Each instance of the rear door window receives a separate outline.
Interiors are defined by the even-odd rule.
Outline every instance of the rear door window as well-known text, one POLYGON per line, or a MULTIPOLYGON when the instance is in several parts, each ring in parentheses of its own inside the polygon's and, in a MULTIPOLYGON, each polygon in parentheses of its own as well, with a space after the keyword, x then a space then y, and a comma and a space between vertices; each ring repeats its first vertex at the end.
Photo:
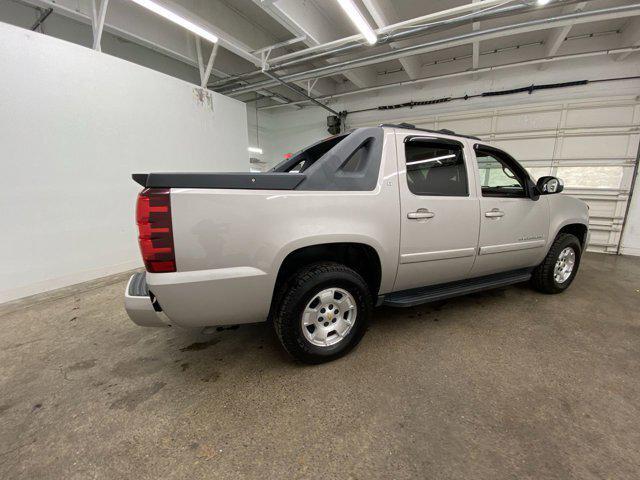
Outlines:
POLYGON ((462 144, 434 139, 410 138, 405 144, 406 170, 407 184, 410 191, 415 195, 428 196, 468 196, 468 184, 462 144))

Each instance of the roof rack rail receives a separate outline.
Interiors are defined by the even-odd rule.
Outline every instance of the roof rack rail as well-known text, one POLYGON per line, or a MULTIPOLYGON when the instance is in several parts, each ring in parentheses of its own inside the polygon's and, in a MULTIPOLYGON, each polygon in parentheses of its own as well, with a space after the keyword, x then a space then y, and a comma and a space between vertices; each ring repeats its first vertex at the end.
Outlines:
POLYGON ((404 122, 397 124, 380 124, 380 127, 389 127, 409 129, 431 133, 443 134, 462 137, 480 141, 482 140, 478 137, 469 135, 460 134, 448 129, 433 130, 420 128, 417 127, 413 124, 404 122))

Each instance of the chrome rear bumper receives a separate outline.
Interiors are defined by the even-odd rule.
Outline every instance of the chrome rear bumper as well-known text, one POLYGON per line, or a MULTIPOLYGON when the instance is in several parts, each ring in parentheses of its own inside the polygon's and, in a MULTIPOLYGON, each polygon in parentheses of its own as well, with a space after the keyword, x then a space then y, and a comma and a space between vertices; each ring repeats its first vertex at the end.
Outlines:
POLYGON ((146 272, 135 273, 130 279, 125 290, 125 310, 132 321, 138 325, 152 327, 170 326, 167 317, 162 314, 162 310, 157 302, 154 302, 153 296, 149 291, 145 278, 146 272))

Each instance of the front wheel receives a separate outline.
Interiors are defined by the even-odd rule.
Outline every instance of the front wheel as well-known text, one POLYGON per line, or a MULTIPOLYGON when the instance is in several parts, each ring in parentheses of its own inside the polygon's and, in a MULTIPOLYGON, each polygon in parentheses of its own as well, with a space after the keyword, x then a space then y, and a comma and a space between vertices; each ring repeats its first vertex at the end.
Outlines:
POLYGON ((551 294, 560 293, 567 289, 574 279, 579 267, 581 255, 581 245, 577 237, 571 234, 563 233, 557 236, 547 255, 543 261, 533 272, 531 281, 534 288, 541 292, 551 294))
POLYGON ((360 340, 365 333, 372 308, 372 299, 367 284, 357 272, 341 264, 330 262, 323 262, 306 267, 297 272, 284 286, 284 291, 274 317, 274 326, 280 342, 288 353, 302 362, 315 364, 333 360, 349 352, 360 340))

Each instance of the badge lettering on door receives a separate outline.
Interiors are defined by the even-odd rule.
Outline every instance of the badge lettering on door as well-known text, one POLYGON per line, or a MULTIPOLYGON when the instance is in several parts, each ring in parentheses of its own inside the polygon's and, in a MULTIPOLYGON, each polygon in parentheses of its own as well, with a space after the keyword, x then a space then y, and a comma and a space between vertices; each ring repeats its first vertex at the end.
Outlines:
POLYGON ((539 234, 540 235, 535 235, 522 237, 518 238, 518 240, 519 242, 524 241, 528 241, 532 240, 543 239, 543 235, 539 234))

